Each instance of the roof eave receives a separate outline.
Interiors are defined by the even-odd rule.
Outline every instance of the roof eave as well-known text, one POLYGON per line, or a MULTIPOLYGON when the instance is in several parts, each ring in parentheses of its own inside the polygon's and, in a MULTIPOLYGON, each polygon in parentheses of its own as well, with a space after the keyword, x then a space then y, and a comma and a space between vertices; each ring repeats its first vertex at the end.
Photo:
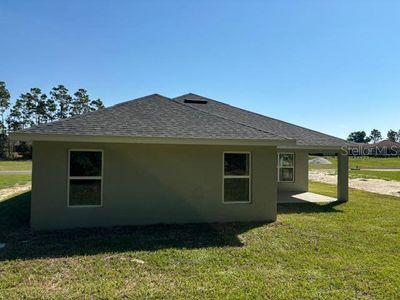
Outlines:
POLYGON ((296 140, 292 139, 246 139, 204 138, 188 138, 166 137, 141 137, 119 136, 108 136, 78 135, 50 134, 18 133, 10 133, 10 139, 16 141, 43 141, 66 142, 113 143, 131 143, 154 144, 175 144, 198 145, 235 145, 258 146, 293 146, 296 144, 296 140))
POLYGON ((345 144, 341 145, 313 145, 309 144, 311 145, 288 145, 290 146, 283 145, 279 145, 278 148, 280 150, 302 150, 311 152, 322 151, 345 151, 348 147, 349 146, 345 144))

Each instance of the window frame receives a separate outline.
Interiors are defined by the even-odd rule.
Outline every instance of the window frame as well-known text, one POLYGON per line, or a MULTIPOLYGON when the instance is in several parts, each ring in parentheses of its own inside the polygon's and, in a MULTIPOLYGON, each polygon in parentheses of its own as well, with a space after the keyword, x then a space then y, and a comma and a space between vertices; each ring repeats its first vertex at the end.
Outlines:
POLYGON ((251 161, 251 152, 247 151, 224 151, 222 154, 222 203, 225 204, 251 204, 252 202, 252 193, 251 174, 252 170, 251 161), (249 190, 248 201, 225 201, 225 179, 229 179, 230 178, 247 178, 249 181, 249 190), (249 175, 225 175, 225 154, 248 154, 248 160, 249 175))
POLYGON ((68 149, 68 153, 67 184, 67 207, 70 208, 94 208, 103 207, 103 193, 104 159, 104 150, 100 149, 68 149), (100 204, 98 205, 70 205, 70 183, 71 179, 74 180, 100 180, 101 184, 100 197, 100 204), (71 152, 100 152, 101 154, 101 176, 70 176, 70 168, 71 152))
POLYGON ((277 174, 278 182, 287 183, 294 183, 295 181, 295 171, 296 159, 295 152, 278 152, 277 159, 277 174), (293 155, 293 166, 280 166, 280 155, 282 154, 289 154, 293 155), (285 181, 281 180, 280 175, 280 169, 293 169, 293 179, 290 181, 285 181))

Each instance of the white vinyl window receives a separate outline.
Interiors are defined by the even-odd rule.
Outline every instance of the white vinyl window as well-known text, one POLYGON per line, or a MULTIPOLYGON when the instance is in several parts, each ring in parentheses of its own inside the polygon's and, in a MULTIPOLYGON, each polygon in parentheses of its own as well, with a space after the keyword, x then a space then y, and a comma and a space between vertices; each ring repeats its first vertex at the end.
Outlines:
POLYGON ((295 180, 295 157, 294 153, 278 153, 278 181, 281 182, 294 182, 295 180))
POLYGON ((223 203, 251 203, 251 158, 249 152, 223 152, 223 203))
POLYGON ((103 169, 103 150, 68 150, 68 187, 67 194, 68 207, 97 207, 102 206, 103 169))

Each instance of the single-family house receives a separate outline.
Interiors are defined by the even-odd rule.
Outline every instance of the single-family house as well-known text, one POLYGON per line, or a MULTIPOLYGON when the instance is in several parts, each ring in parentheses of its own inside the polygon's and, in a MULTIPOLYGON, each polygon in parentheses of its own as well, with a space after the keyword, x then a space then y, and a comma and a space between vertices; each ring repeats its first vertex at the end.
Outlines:
POLYGON ((369 144, 370 143, 352 143, 347 146, 349 156, 368 156, 387 157, 400 156, 400 143, 394 141, 388 140, 383 140, 378 142, 369 144))
POLYGON ((93 112, 18 131, 10 136, 15 140, 33 141, 33 157, 31 223, 33 229, 41 230, 65 228, 165 223, 220 222, 245 221, 275 221, 277 214, 277 203, 297 194, 308 192, 308 157, 310 153, 335 153, 338 158, 338 174, 337 201, 348 201, 348 157, 344 148, 346 141, 338 138, 245 110, 214 100, 193 94, 188 94, 173 98, 154 94, 93 112))

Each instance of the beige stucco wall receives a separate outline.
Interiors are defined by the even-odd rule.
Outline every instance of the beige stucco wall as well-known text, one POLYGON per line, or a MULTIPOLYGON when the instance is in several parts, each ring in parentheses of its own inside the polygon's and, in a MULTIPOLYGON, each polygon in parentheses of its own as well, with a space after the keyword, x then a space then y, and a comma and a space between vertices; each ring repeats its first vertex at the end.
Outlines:
POLYGON ((169 145, 69 143, 57 142, 33 142, 33 182, 31 216, 31 227, 37 230, 76 227, 127 225, 159 223, 218 222, 241 221, 274 221, 276 217, 277 188, 276 177, 276 147, 261 147, 169 145), (103 207, 93 208, 67 208, 67 171, 68 149, 104 149, 103 190, 103 207), (222 163, 223 151, 241 151, 251 151, 252 175, 252 202, 248 204, 222 204, 222 163))
POLYGON ((278 191, 287 192, 291 191, 298 192, 304 192, 308 191, 308 158, 309 152, 305 150, 278 149, 278 152, 291 152, 295 153, 295 182, 278 182, 278 191))

